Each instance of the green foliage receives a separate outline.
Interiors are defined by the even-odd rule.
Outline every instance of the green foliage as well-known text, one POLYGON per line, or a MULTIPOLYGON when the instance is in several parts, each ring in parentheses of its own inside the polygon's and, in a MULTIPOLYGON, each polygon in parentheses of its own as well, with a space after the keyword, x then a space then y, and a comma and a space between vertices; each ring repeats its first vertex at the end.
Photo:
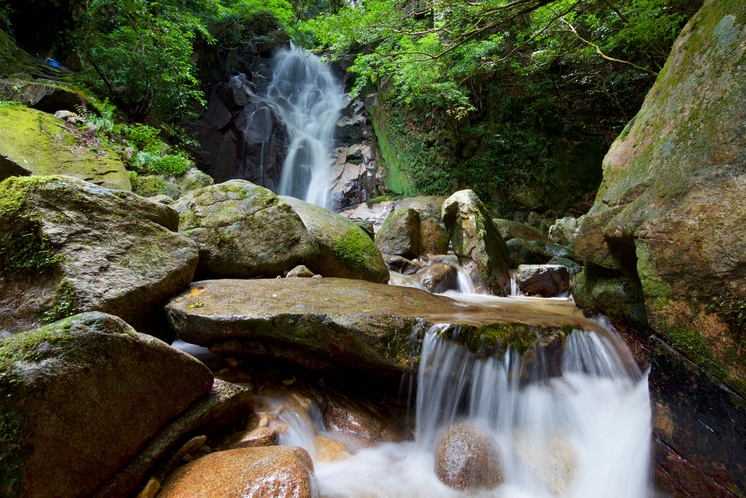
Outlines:
POLYGON ((12 35, 12 24, 10 20, 10 17, 14 11, 7 1, 3 0, 4 1, 0 1, 0 30, 4 31, 8 34, 12 35))
MULTIPOLYGON (((583 136, 600 137, 601 146, 608 146, 638 108, 683 24, 699 7, 702 0, 487 0, 482 2, 440 1, 429 12, 408 14, 405 3, 393 0, 370 0, 345 6, 337 15, 323 15, 303 24, 301 30, 314 36, 318 45, 339 55, 352 49, 360 52, 350 72, 358 75, 354 92, 378 91, 383 103, 399 110, 390 112, 392 121, 385 131, 403 167, 421 193, 446 190, 457 184, 459 188, 509 187, 525 183, 549 190, 558 188, 556 173, 562 152, 573 148, 583 136)), ((580 198, 584 191, 568 193, 580 198)))
POLYGON ((192 163, 187 157, 176 154, 170 154, 157 159, 148 165, 148 169, 152 173, 176 176, 183 174, 192 167, 192 163))
POLYGON ((187 11, 181 11, 169 2, 149 2, 145 0, 100 0, 92 3, 81 26, 76 32, 76 43, 87 69, 80 75, 81 81, 103 97, 108 96, 131 122, 144 122, 154 110, 165 119, 177 118, 202 99, 193 70, 191 58, 193 51, 192 43, 197 33, 209 36, 199 20, 187 11))

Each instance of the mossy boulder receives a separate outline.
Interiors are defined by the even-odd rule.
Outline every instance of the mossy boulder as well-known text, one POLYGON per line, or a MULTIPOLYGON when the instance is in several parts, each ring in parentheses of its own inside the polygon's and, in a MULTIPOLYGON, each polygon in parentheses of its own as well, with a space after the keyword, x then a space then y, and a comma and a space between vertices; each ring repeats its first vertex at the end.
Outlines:
POLYGON ((52 115, 18 105, 2 105, 0 109, 0 134, 3 138, 0 142, 0 181, 12 176, 38 175, 39 176, 60 174, 76 177, 109 188, 131 191, 129 176, 117 154, 93 136, 85 136, 72 125, 56 119, 52 115))
POLYGON ((379 250, 367 234, 352 221, 324 208, 287 196, 281 196, 300 217, 318 245, 320 255, 314 263, 307 265, 312 271, 323 276, 357 279, 383 283, 389 280, 389 273, 379 250))
POLYGON ((269 190, 243 180, 231 180, 224 183, 213 185, 192 191, 180 198, 172 207, 179 213, 179 230, 195 241, 199 248, 200 256, 197 274, 202 278, 244 278, 258 276, 278 276, 300 264, 312 267, 319 254, 315 241, 291 206, 269 190))
POLYGON ((510 257, 508 248, 486 209, 474 192, 470 190, 462 190, 454 194, 445 201, 442 207, 442 218, 450 234, 453 249, 465 268, 473 268, 473 279, 477 287, 486 288, 495 295, 504 296, 509 295, 511 286, 510 257), (465 265, 463 259, 469 260, 471 264, 465 265))
POLYGON ((19 73, 24 73, 28 74, 36 70, 36 65, 32 57, 27 53, 19 48, 11 37, 2 30, 0 30, 0 78, 19 73))
POLYGON ((471 306, 415 289, 349 279, 329 278, 297 278, 289 279, 214 280, 194 282, 190 289, 168 303, 166 311, 174 331, 183 341, 208 347, 213 351, 230 356, 259 356, 284 359, 315 370, 334 372, 337 377, 374 378, 380 383, 398 387, 402 373, 414 373, 417 368, 419 344, 428 327, 435 324, 452 324, 451 331, 442 335, 450 340, 456 337, 481 357, 503 354, 509 344, 524 353, 543 336, 555 334, 565 325, 574 328, 597 330, 597 326, 583 318, 572 302, 553 302, 529 317, 520 304, 504 303, 498 308, 471 306))
POLYGON ((704 365, 712 361, 720 367, 708 370, 744 396, 746 393, 746 351, 743 347, 744 313, 735 311, 746 303, 746 225, 743 221, 746 210, 746 135, 742 126, 746 119, 746 45, 746 13, 740 0, 708 1, 682 31, 667 62, 636 117, 627 126, 604 158, 604 178, 594 205, 583 222, 574 247, 587 263, 620 271, 640 280, 650 324, 657 333, 677 347, 676 330, 686 329, 701 337, 702 353, 683 350, 693 361, 704 365))
POLYGON ((1 79, 0 84, 0 101, 14 101, 44 112, 53 114, 57 111, 62 110, 76 112, 78 107, 85 104, 86 100, 80 92, 47 80, 37 81, 10 79, 1 79))
POLYGON ((492 221, 498 229, 501 235, 506 242, 514 238, 518 238, 524 240, 531 240, 546 243, 553 243, 554 241, 546 236, 539 230, 529 225, 514 221, 496 218, 493 218, 492 221))
MULTIPOLYGON (((619 275, 640 282, 647 318, 655 338, 670 346, 712 377, 702 375, 692 383, 706 379, 714 390, 722 381, 741 402, 746 394, 746 354, 744 328, 746 321, 746 150, 746 84, 746 11, 741 0, 708 0, 683 29, 639 112, 610 148, 603 162, 604 176, 595 203, 583 221, 574 248, 589 267, 593 265, 612 279, 619 275)), ((720 454, 693 451, 679 432, 681 427, 667 420, 707 420, 708 427, 732 428, 739 418, 726 413, 705 416, 695 407, 709 404, 709 399, 699 398, 672 405, 677 412, 668 418, 655 416, 655 436, 693 464, 681 475, 665 490, 696 496, 703 494, 691 486, 693 476, 725 487, 737 496, 746 496, 746 488, 742 464, 720 454)), ((651 382, 668 384, 666 389, 683 389, 682 385, 671 387, 667 371, 657 372, 666 362, 653 350, 651 382)), ((688 389, 696 396, 705 396, 708 389, 688 389)))
POLYGON ((133 457, 161 427, 210 390, 214 379, 209 370, 198 361, 153 337, 138 333, 119 318, 101 313, 93 312, 73 316, 40 329, 17 334, 0 342, 0 493, 4 496, 87 496, 133 457))
POLYGON ((137 175, 133 174, 131 178, 132 187, 132 191, 138 195, 149 198, 155 197, 161 195, 167 196, 174 200, 178 199, 184 194, 184 190, 180 186, 161 175, 137 175))
POLYGON ((101 311, 117 315, 144 332, 165 333, 158 321, 163 303, 188 285, 195 271, 198 255, 196 246, 188 237, 177 233, 178 215, 173 209, 121 190, 109 190, 75 178, 58 176, 42 177, 11 177, 0 184, 0 328, 15 332, 26 330, 82 311, 101 311))
POLYGON ((410 259, 417 257, 419 254, 419 238, 420 218, 417 211, 408 207, 403 207, 395 210, 388 216, 376 235, 375 240, 376 245, 381 252, 385 254, 401 256, 410 259))

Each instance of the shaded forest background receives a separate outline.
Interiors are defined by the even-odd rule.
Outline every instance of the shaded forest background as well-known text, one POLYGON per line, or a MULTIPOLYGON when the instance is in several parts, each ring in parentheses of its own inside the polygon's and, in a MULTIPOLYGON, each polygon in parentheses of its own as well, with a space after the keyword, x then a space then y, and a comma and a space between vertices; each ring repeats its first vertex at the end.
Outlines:
POLYGON ((636 113, 684 24, 701 7, 702 0, 435 0, 430 2, 391 0, 165 0, 6 0, 0 1, 0 28, 22 48, 36 56, 57 58, 68 70, 60 80, 89 95, 98 132, 135 150, 127 159, 131 166, 157 171, 178 172, 188 167, 190 139, 184 131, 186 123, 201 112, 209 86, 226 76, 209 64, 211 54, 221 54, 241 46, 267 52, 289 40, 321 53, 347 70, 348 90, 361 97, 378 93, 373 119, 382 157, 386 162, 388 188, 399 195, 444 194, 463 188, 472 188, 496 211, 507 213, 523 208, 581 215, 589 208, 601 179, 601 160, 612 141, 636 113))

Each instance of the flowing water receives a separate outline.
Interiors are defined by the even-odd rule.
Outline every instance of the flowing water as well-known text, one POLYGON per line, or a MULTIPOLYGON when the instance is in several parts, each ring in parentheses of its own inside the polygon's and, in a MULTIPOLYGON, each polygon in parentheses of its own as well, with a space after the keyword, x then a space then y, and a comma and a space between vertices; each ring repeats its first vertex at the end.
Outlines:
POLYGON ((334 78, 328 66, 322 63, 319 58, 294 47, 281 51, 275 56, 273 76, 267 91, 267 101, 275 105, 287 126, 290 143, 284 165, 277 194, 292 196, 323 207, 328 207, 330 200, 328 189, 328 175, 332 164, 331 151, 333 145, 335 126, 344 103, 344 89, 334 78))
MULTIPOLYGON (((647 375, 640 372, 622 340, 606 322, 599 322, 596 332, 574 330, 566 340, 558 371, 550 373, 541 351, 536 351, 530 363, 510 348, 503 357, 479 360, 461 346, 441 337, 443 328, 435 325, 425 336, 417 381, 415 442, 387 443, 371 448, 356 447, 348 442, 344 457, 334 462, 318 458, 319 436, 345 442, 343 435, 324 431, 323 421, 313 408, 298 415, 287 401, 287 394, 259 402, 275 404, 281 423, 294 428, 281 435, 281 443, 302 446, 314 457, 320 496, 328 498, 371 497, 452 497, 475 496, 510 498, 645 498, 653 495, 649 482, 651 425, 647 375), (437 439, 443 429, 458 420, 468 420, 482 427, 497 442, 506 482, 493 490, 467 493, 450 488, 439 481, 434 472, 434 455, 437 439)), ((471 296, 464 299, 499 308, 501 300, 487 296, 471 296)), ((537 305, 566 306, 557 301, 543 300, 537 305)), ((531 300, 526 299, 526 312, 531 313, 531 300)))

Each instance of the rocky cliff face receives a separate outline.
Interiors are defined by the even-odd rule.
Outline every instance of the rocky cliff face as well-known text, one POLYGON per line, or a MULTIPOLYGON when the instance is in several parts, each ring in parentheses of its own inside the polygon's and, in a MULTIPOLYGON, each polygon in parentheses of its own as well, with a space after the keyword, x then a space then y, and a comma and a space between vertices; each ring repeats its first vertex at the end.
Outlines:
POLYGON ((610 310, 589 288, 582 304, 613 314, 636 327, 649 341, 652 353, 651 393, 653 397, 659 483, 675 496, 746 496, 746 473, 742 466, 746 453, 742 445, 746 415, 746 353, 744 349, 746 314, 746 155, 746 42, 746 13, 740 0, 709 0, 682 31, 667 62, 639 112, 614 143, 604 160, 604 178, 595 202, 582 225, 574 248, 587 262, 585 281, 607 286, 623 281, 638 292, 628 293, 629 310, 644 308, 644 320, 622 309, 610 310))

